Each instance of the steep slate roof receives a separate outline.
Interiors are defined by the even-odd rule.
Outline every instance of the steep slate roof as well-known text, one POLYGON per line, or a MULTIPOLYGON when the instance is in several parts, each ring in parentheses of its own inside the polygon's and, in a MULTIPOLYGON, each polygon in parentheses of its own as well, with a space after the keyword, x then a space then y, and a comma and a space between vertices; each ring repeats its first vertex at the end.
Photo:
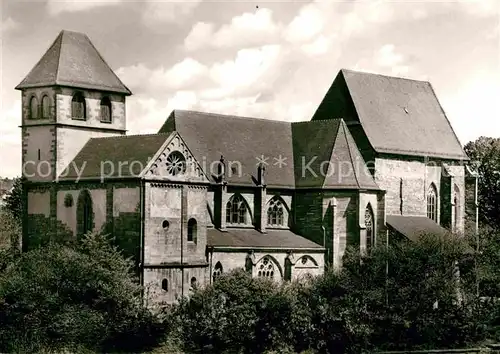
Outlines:
POLYGON ((342 69, 339 73, 314 115, 313 120, 340 117, 350 120, 359 120, 371 145, 377 152, 383 153, 424 156, 454 159, 468 159, 445 114, 429 82, 358 72, 342 69))
POLYGON ((380 189, 373 179, 345 123, 342 119, 292 123, 296 187, 314 187, 344 189, 380 189))
POLYGON ((242 174, 227 175, 226 180, 230 183, 246 185, 254 185, 257 177, 257 164, 261 156, 267 157, 265 181, 268 187, 305 187, 351 189, 379 189, 367 169, 352 137, 342 120, 317 121, 294 123, 252 118, 246 118, 192 111, 174 110, 159 132, 164 133, 178 131, 209 177, 216 171, 210 171, 210 164, 219 161, 222 154, 226 162, 241 162, 242 174), (321 162, 329 163, 333 170, 321 169, 321 162), (282 156, 284 164, 278 165, 277 159, 282 156), (307 165, 312 169, 313 173, 303 167, 307 165))
POLYGON ((257 178, 257 165, 262 155, 267 158, 265 181, 268 186, 294 187, 294 176, 292 138, 292 131, 290 123, 286 122, 252 118, 247 118, 216 114, 179 110, 174 110, 159 131, 161 133, 176 131, 180 134, 208 176, 212 176, 216 172, 214 163, 214 169, 210 171, 211 163, 219 161, 222 154, 227 164, 227 173, 226 180, 230 183, 246 185, 255 185, 251 178, 257 178), (231 172, 228 162, 239 162, 241 166, 241 174, 231 172), (285 163, 281 168, 274 164, 281 154, 285 163))
POLYGON ((73 180, 78 178, 78 173, 83 167, 83 172, 79 177, 86 178, 138 177, 141 172, 158 151, 168 138, 170 134, 151 134, 149 135, 137 135, 97 138, 92 138, 88 141, 69 165, 61 174, 60 180, 73 180))
POLYGON ((392 215, 388 215, 386 221, 388 225, 401 234, 405 236, 409 239, 415 241, 423 235, 428 234, 441 236, 445 236, 449 234, 449 230, 445 229, 434 221, 426 217, 420 216, 410 216, 392 215))
POLYGON ((305 248, 322 250, 323 247, 311 241, 288 230, 268 230, 265 235, 254 229, 229 229, 225 232, 215 229, 207 229, 207 246, 222 247, 228 247, 241 248, 249 247, 253 248, 258 247, 276 249, 284 249, 305 248))
POLYGON ((63 30, 58 36, 50 47, 21 83, 15 89, 23 89, 32 87, 49 86, 55 85, 75 87, 85 89, 89 89, 102 90, 130 95, 131 91, 125 86, 108 65, 86 35, 82 33, 63 30))

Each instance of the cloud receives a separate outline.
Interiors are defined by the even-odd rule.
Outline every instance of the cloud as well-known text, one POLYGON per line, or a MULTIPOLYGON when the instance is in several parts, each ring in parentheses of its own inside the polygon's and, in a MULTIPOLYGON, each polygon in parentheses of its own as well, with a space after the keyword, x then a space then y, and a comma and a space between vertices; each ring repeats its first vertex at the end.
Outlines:
POLYGON ((1 177, 14 177, 20 175, 21 165, 21 138, 19 125, 21 121, 21 100, 18 99, 14 101, 12 105, 8 107, 2 106, 1 111, 3 119, 3 123, 0 127, 0 135, 1 137, 0 144, 2 151, 2 168, 1 177))
POLYGON ((55 16, 65 12, 76 12, 87 11, 98 7, 118 5, 122 0, 101 0, 97 1, 91 0, 48 0, 46 5, 49 15, 55 16))
POLYGON ((322 12, 319 4, 313 3, 314 4, 309 4, 302 7, 297 16, 290 22, 285 31, 284 38, 288 41, 293 43, 306 41, 311 39, 322 31, 325 25, 327 19, 322 12))
POLYGON ((162 66, 155 69, 150 69, 141 63, 136 65, 119 68, 116 72, 119 77, 130 87, 135 91, 137 89, 141 92, 147 91, 153 93, 158 91, 162 92, 174 89, 179 90, 183 89, 194 83, 198 78, 206 76, 208 72, 208 68, 204 65, 189 57, 175 64, 171 68, 166 69, 162 66))
POLYGON ((258 8, 254 13, 247 12, 232 18, 230 23, 223 25, 215 32, 215 25, 211 23, 198 22, 192 28, 190 32, 184 41, 185 48, 191 51, 201 49, 205 47, 224 48, 228 48, 237 46, 242 47, 258 46, 275 42, 278 40, 281 32, 281 25, 273 21, 272 10, 264 8, 258 8))
POLYGON ((192 0, 183 2, 181 1, 171 1, 167 0, 161 1, 153 0, 149 0, 144 3, 145 8, 142 17, 143 23, 150 28, 158 31, 162 31, 166 30, 164 26, 166 24, 177 23, 186 19, 198 6, 201 2, 201 0, 192 0))
POLYGON ((8 18, 1 22, 1 33, 4 34, 15 30, 20 28, 20 23, 14 20, 10 17, 8 17, 8 18))
POLYGON ((371 57, 360 59, 355 65, 353 69, 368 72, 373 72, 386 75, 405 76, 409 73, 410 67, 408 64, 408 59, 401 53, 396 51, 396 48, 394 44, 385 44, 373 53, 371 57))

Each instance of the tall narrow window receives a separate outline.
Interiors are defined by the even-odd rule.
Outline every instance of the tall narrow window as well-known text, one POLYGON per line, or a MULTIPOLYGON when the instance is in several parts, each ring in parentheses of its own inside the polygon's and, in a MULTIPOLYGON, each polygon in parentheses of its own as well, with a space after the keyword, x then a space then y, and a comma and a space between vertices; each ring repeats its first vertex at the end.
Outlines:
POLYGON ((81 93, 78 93, 73 96, 72 103, 72 118, 75 119, 85 119, 86 117, 86 108, 85 99, 81 93))
POLYGON ((197 223, 195 219, 191 218, 188 222, 188 234, 187 238, 189 242, 193 242, 196 243, 197 239, 197 223))
POLYGON ((242 196, 238 194, 234 194, 228 202, 226 206, 226 222, 233 224, 246 224, 246 219, 247 209, 246 204, 242 196))
POLYGON ((370 204, 369 203, 365 210, 365 216, 366 238, 366 247, 367 253, 373 247, 375 242, 374 221, 373 211, 370 204))
POLYGON ((104 97, 101 101, 100 106, 100 116, 101 122, 110 123, 111 123, 111 102, 109 98, 108 97, 104 97))
POLYGON ((29 117, 31 119, 38 119, 38 113, 39 109, 38 102, 37 98, 33 96, 30 100, 29 117))
POLYGON ((427 217, 437 222, 437 190, 434 184, 431 184, 428 190, 427 195, 427 217))
POLYGON ((457 185, 455 185, 454 188, 454 231, 456 232, 458 229, 460 218, 460 191, 457 185))
POLYGON ((280 198, 279 197, 275 197, 270 201, 269 206, 267 213, 267 224, 271 226, 285 226, 284 214, 284 207, 282 202, 280 198))
POLYGON ((167 279, 163 279, 162 282, 162 290, 165 290, 163 291, 168 292, 168 281, 167 279))
POLYGON ((192 277, 190 281, 191 287, 193 290, 197 289, 198 285, 198 283, 196 277, 192 277))
POLYGON ((77 213, 77 217, 78 233, 80 236, 85 234, 88 232, 92 231, 93 227, 93 210, 92 199, 89 192, 86 190, 82 190, 79 195, 78 200, 77 213))
POLYGON ((42 118, 46 119, 50 117, 50 101, 48 96, 46 95, 44 95, 42 99, 42 118))
POLYGON ((213 282, 215 282, 217 278, 221 276, 223 272, 223 268, 221 263, 219 262, 217 262, 214 268, 213 275, 213 282))

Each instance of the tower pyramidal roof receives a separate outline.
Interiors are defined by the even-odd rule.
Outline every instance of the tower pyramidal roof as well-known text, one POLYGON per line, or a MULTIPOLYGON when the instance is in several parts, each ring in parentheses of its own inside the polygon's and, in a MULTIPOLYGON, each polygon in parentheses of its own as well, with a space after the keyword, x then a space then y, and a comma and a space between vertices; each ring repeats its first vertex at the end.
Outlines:
POLYGON ((116 75, 103 58, 86 35, 78 32, 62 30, 50 47, 38 62, 20 84, 16 86, 16 89, 21 89, 54 85, 75 87, 85 89, 101 90, 120 93, 127 95, 131 95, 131 91, 126 87, 116 75))

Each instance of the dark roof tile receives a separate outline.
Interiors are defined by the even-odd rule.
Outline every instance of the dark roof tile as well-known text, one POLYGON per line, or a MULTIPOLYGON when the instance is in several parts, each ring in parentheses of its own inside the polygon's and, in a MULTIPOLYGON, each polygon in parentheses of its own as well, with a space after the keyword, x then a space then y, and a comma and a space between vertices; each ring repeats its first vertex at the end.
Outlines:
POLYGON ((215 229, 207 229, 207 245, 216 247, 253 248, 261 248, 282 249, 287 250, 304 248, 321 250, 323 247, 303 237, 296 234, 289 230, 269 230, 264 234, 254 229, 229 229, 225 232, 215 229))
POLYGON ((130 90, 122 83, 97 50, 86 35, 82 33, 63 30, 61 32, 47 51, 20 84, 15 89, 22 89, 32 87, 50 86, 55 85, 75 87, 85 89, 90 89, 101 90, 120 93, 127 95, 131 94, 130 90))
POLYGON ((135 135, 100 138, 93 138, 89 140, 65 170, 61 173, 60 180, 73 180, 79 177, 78 172, 84 169, 79 178, 105 178, 138 177, 143 170, 159 150, 168 138, 170 134, 153 134, 149 135, 135 135))

